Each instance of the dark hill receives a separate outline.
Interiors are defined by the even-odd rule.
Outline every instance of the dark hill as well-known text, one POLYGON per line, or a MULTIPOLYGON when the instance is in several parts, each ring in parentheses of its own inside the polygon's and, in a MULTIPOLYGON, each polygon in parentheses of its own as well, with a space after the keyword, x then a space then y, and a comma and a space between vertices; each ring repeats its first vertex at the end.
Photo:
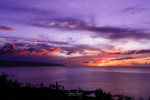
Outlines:
POLYGON ((40 62, 36 62, 22 61, 14 61, 4 60, 0 60, 0 67, 3 66, 65 66, 62 64, 50 63, 40 62))

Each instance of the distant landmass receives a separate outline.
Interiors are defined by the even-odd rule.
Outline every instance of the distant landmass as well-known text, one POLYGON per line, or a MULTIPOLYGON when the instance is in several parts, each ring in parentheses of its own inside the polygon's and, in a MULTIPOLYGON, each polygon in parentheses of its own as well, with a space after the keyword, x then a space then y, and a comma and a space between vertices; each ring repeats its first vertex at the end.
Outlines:
POLYGON ((5 66, 64 66, 63 64, 49 63, 41 62, 37 62, 23 61, 14 61, 4 60, 0 60, 0 67, 5 66))

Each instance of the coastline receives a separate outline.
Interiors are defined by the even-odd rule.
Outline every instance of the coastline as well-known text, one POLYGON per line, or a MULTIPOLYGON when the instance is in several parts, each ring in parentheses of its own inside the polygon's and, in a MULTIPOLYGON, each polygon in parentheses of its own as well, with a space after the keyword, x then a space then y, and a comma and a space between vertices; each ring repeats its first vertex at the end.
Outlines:
POLYGON ((10 60, 12 61, 6 60, 0 60, 0 67, 3 66, 10 67, 17 66, 18 68, 18 66, 22 67, 27 66, 39 66, 37 67, 44 66, 50 66, 48 67, 53 66, 66 66, 63 64, 50 63, 42 62, 36 62, 22 61, 14 61, 10 60))

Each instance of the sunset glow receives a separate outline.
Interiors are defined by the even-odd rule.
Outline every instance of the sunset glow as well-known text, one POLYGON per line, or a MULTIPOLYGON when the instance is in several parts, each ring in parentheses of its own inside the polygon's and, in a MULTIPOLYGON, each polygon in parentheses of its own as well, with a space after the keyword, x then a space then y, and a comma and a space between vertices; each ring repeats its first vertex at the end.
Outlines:
POLYGON ((25 60, 45 62, 60 62, 68 66, 145 66, 150 65, 150 44, 149 18, 150 14, 149 15, 150 6, 148 5, 150 1, 146 0, 137 0, 139 1, 131 0, 92 0, 69 0, 71 1, 63 0, 60 1, 56 0, 45 0, 48 2, 42 2, 42 0, 28 0, 24 1, 12 0, 1 0, 0 5, 0 23, 0 59, 17 60, 25 60))

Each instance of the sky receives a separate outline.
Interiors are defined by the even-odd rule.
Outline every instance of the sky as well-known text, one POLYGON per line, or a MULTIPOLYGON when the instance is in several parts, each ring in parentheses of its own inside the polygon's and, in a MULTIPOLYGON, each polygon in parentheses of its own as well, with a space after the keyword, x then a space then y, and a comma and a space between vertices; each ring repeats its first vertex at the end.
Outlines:
POLYGON ((33 61, 42 62, 59 63, 64 64, 67 66, 149 66, 150 64, 150 23, 149 17, 150 17, 150 0, 0 0, 0 59, 2 60, 33 61))

